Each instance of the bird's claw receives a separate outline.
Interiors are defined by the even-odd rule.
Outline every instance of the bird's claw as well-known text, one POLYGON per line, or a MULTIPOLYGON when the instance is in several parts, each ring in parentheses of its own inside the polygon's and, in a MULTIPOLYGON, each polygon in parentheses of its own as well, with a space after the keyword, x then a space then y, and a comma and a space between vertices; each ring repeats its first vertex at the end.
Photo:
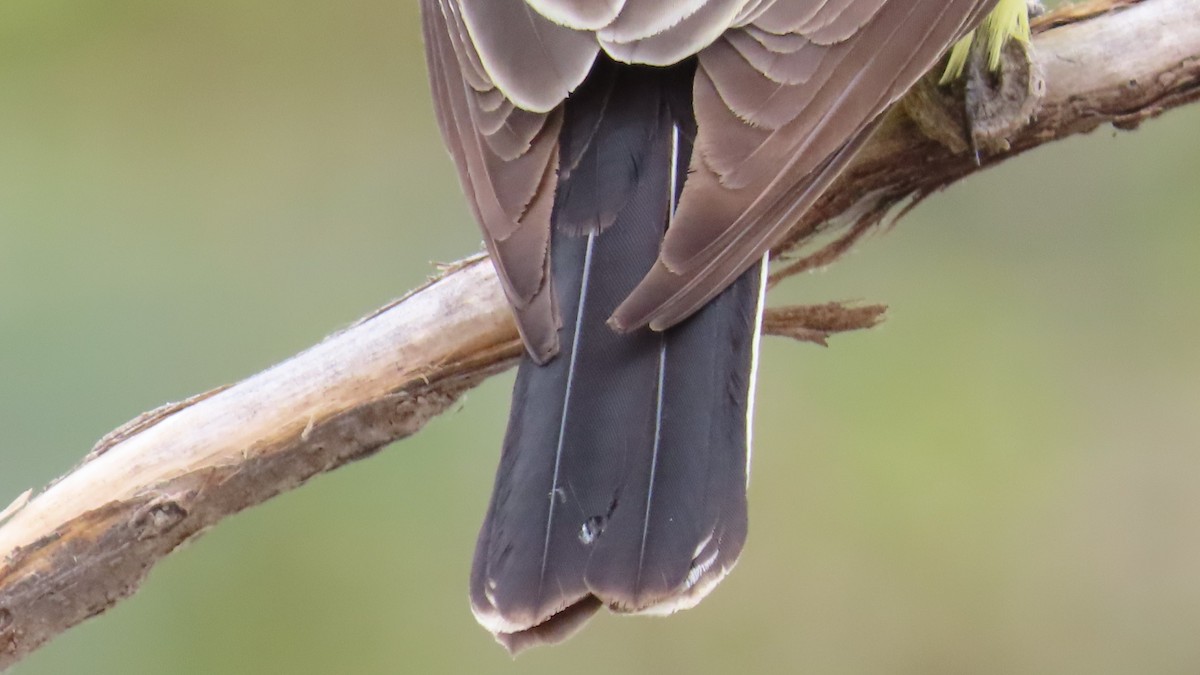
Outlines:
POLYGON ((1011 148, 1010 139, 1032 122, 1045 95, 1045 82, 1040 68, 1033 56, 1031 43, 1010 39, 1003 47, 998 71, 992 72, 988 66, 988 56, 981 49, 973 50, 967 65, 964 104, 967 131, 978 160, 981 154, 1004 152, 1011 148))

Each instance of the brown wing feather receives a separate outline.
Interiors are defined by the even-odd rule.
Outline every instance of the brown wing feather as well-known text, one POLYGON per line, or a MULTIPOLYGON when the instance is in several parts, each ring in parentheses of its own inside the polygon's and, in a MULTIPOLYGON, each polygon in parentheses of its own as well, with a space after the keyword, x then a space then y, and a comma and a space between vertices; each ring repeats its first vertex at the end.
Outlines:
POLYGON ((665 2, 661 0, 627 0, 620 13, 613 21, 598 31, 598 36, 601 41, 626 44, 657 35, 678 24, 704 7, 710 0, 673 0, 665 2))
POLYGON ((525 0, 532 8, 555 23, 579 30, 594 30, 602 28, 610 24, 622 10, 626 0, 525 0))
MULTIPOLYGON (((604 30, 599 32, 600 43, 608 54, 618 61, 663 66, 671 65, 689 57, 714 41, 731 26, 744 5, 746 0, 703 0, 700 7, 669 26, 669 30, 656 28, 634 33, 636 37, 624 40, 609 35, 622 35, 618 31, 604 30)), ((659 0, 641 0, 629 3, 615 24, 629 23, 644 28, 643 24, 625 21, 629 16, 642 13, 634 11, 653 2, 656 7, 674 7, 683 3, 663 2, 659 0)))
POLYGON ((482 74, 454 0, 422 0, 423 27, 433 95, 441 133, 454 159, 473 214, 482 226, 487 245, 527 347, 534 359, 545 360, 557 352, 559 326, 549 272, 550 219, 558 160, 558 133, 561 123, 561 112, 532 113, 505 103, 506 95, 496 96, 497 88, 482 74))
POLYGON ((567 95, 584 80, 599 49, 596 39, 587 32, 574 30, 554 22, 537 12, 523 0, 440 0, 443 7, 458 7, 480 61, 491 80, 519 106, 533 112, 548 112, 558 106, 567 95))
MULTIPOLYGON (((687 317, 765 253, 774 241, 820 196, 872 130, 873 122, 941 57, 942 53, 994 4, 994 0, 886 0, 829 0, 827 6, 838 15, 823 22, 822 11, 808 17, 783 15, 783 9, 798 10, 801 3, 776 3, 760 19, 777 7, 776 22, 755 26, 768 32, 792 21, 798 31, 808 28, 822 38, 858 21, 859 27, 845 40, 828 45, 801 46, 825 51, 811 76, 790 78, 753 65, 727 37, 701 52, 695 92, 698 127, 697 149, 672 228, 667 233, 658 265, 613 314, 613 327, 626 330, 648 324, 655 329, 665 329, 687 317), (879 10, 864 21, 866 8, 879 10)), ((799 67, 810 68, 813 62, 801 59, 799 67)))

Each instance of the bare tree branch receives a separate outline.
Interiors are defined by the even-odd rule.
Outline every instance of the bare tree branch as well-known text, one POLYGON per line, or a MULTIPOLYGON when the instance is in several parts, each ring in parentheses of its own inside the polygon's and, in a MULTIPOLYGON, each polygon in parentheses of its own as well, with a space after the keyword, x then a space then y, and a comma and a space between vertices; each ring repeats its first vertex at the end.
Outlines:
MULTIPOLYGON (((0 516, 0 594, 0 669, 11 665, 54 636, 133 593, 157 560, 224 518, 413 433, 481 380, 510 366, 520 353, 516 332, 489 263, 476 257, 443 271, 437 279, 295 357, 239 383, 149 412, 102 439, 82 463, 27 503, 25 494, 0 516)), ((1102 0, 1068 8, 1041 19, 1034 52, 1046 86, 1032 122, 1008 139, 1009 149, 977 163, 964 144, 932 140, 909 118, 897 114, 820 205, 797 226, 777 252, 800 257, 775 277, 832 261, 897 203, 912 203, 976 171, 1040 145, 1110 123, 1125 130, 1168 109, 1200 99, 1200 0, 1102 0), (812 241, 838 223, 846 227, 834 242, 813 250, 812 241)), ((771 332, 822 342, 832 332, 874 325, 882 309, 824 306, 776 311, 767 317, 771 332)))

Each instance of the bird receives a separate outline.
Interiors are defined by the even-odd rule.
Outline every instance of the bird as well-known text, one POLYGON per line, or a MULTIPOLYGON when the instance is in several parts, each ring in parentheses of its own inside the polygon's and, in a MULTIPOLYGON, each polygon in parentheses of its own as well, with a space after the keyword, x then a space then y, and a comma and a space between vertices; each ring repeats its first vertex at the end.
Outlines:
POLYGON ((1026 0, 421 0, 423 39, 437 122, 526 348, 518 368, 493 491, 475 548, 468 595, 475 618, 511 652, 566 639, 602 608, 628 614, 667 614, 694 606, 734 567, 745 544, 754 393, 769 249, 826 190, 879 125, 885 111, 994 11, 984 30, 992 44, 1011 35, 1026 0))

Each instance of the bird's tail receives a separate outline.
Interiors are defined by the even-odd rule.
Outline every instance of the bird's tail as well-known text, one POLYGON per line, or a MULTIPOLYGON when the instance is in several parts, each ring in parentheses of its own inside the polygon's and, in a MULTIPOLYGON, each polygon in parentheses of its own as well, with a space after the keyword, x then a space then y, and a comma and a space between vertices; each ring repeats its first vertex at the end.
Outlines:
POLYGON ((471 602, 477 619, 512 651, 567 637, 603 605, 620 612, 668 613, 695 605, 735 564, 746 537, 746 495, 754 373, 764 285, 763 270, 755 266, 693 317, 664 333, 642 330, 620 335, 606 325, 607 318, 653 264, 688 167, 694 130, 690 106, 691 68, 655 70, 619 66, 601 59, 589 80, 566 104, 551 249, 554 287, 563 325, 558 356, 542 367, 525 357, 518 370, 510 419, 491 502, 478 539, 471 580, 471 602))

